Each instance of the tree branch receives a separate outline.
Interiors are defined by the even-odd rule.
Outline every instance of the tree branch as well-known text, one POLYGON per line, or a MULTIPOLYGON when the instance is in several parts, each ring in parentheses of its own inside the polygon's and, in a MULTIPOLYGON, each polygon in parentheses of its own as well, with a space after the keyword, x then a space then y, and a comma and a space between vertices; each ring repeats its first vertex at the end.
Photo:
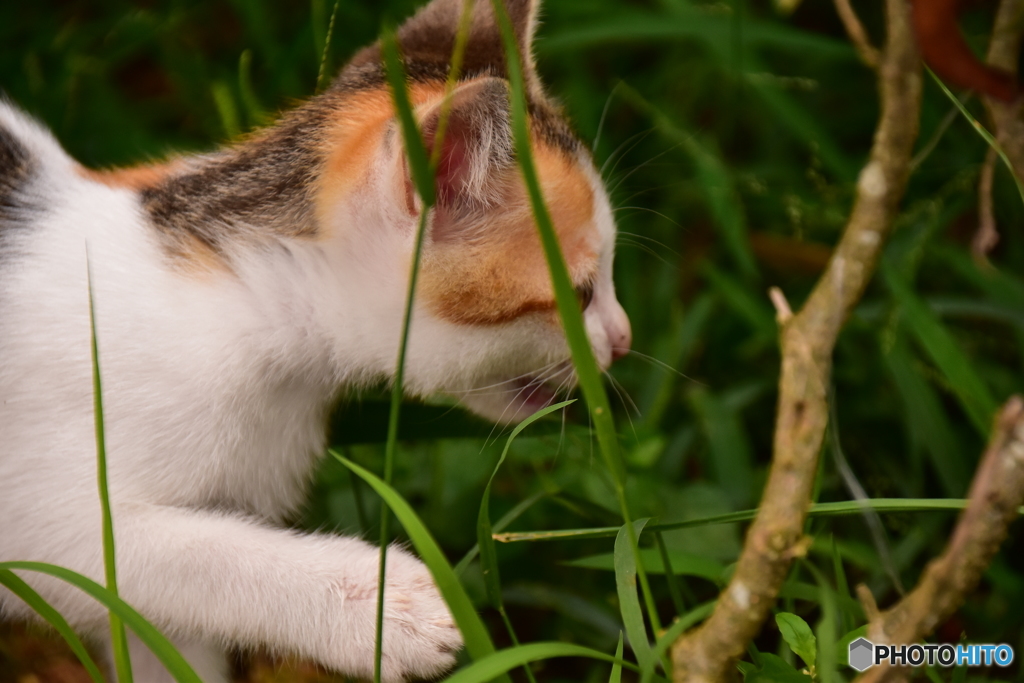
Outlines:
POLYGON ((910 8, 906 0, 886 0, 888 37, 879 68, 881 112, 869 160, 859 176, 856 199, 846 230, 825 271, 802 310, 781 327, 782 361, 773 460, 758 515, 750 529, 732 580, 720 596, 713 614, 702 626, 683 635, 673 646, 674 682, 724 682, 735 675, 735 663, 762 626, 788 572, 792 559, 805 551, 802 533, 827 420, 826 392, 830 382, 832 352, 841 327, 865 289, 891 228, 909 176, 909 165, 918 130, 921 90, 921 65, 911 27, 910 8))
MULTIPOLYGON (((944 554, 929 564, 916 587, 893 607, 871 618, 867 638, 875 643, 908 644, 918 643, 954 613, 977 583, 1006 536, 1009 523, 1018 517, 1018 508, 1024 500, 1024 400, 1014 396, 1003 408, 995 421, 991 438, 971 487, 968 506, 962 514, 944 554)), ((906 680, 909 674, 908 669, 880 666, 871 669, 858 679, 858 683, 879 683, 906 680)), ((858 591, 863 594, 867 589, 860 587, 858 591)))
MULTIPOLYGON (((993 28, 987 59, 989 65, 1000 68, 1016 76, 1018 57, 1024 25, 1024 0, 1002 0, 999 6, 993 28)), ((1011 103, 1002 102, 986 95, 983 99, 995 129, 995 136, 1010 162, 1017 177, 1024 179, 1024 120, 1021 116, 1021 99, 1011 103)))
POLYGON ((978 186, 978 228, 972 241, 971 250, 976 263, 983 266, 989 264, 988 255, 998 243, 999 237, 994 214, 993 189, 995 169, 999 159, 997 150, 994 146, 990 146, 981 169, 978 186))
POLYGON ((850 0, 834 0, 835 7, 849 37, 862 61, 873 69, 877 69, 881 60, 881 55, 879 51, 871 42, 867 33, 854 10, 850 4, 850 0))

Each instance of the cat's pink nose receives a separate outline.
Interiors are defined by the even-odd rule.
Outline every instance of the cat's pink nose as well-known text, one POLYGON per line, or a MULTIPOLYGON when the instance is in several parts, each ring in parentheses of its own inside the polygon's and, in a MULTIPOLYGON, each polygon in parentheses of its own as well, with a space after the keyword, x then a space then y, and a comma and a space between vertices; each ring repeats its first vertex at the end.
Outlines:
POLYGON ((620 306, 616 306, 615 314, 607 330, 609 340, 611 345, 612 357, 613 362, 627 355, 629 352, 632 340, 631 335, 631 326, 628 317, 620 306))

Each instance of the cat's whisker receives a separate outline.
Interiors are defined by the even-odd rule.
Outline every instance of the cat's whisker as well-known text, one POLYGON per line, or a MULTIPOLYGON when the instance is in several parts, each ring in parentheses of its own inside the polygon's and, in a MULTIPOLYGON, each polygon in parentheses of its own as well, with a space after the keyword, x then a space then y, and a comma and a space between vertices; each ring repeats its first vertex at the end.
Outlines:
MULTIPOLYGON (((606 170, 609 163, 621 152, 623 156, 633 149, 656 129, 652 128, 635 134, 626 139, 605 161, 601 167, 599 173, 602 178, 606 178, 606 170), (631 143, 633 144, 623 153, 622 149, 631 143)), ((616 161, 615 165, 611 169, 610 173, 614 173, 615 169, 620 161, 616 161)))
POLYGON ((658 192, 686 184, 687 184, 689 181, 676 181, 669 183, 659 185, 657 184, 653 184, 646 186, 642 189, 639 190, 620 201, 624 204, 631 202, 635 199, 646 194, 654 192, 658 192))
MULTIPOLYGON (((609 195, 613 195, 622 185, 625 181, 637 172, 649 165, 656 160, 680 147, 680 142, 664 150, 647 160, 637 165, 616 182, 609 190, 609 195)), ((612 172, 615 172, 613 167, 612 172)))
POLYGON ((484 443, 481 452, 491 444, 490 440, 493 435, 495 430, 502 421, 505 415, 512 406, 517 402, 524 391, 533 387, 531 393, 527 395, 526 400, 530 398, 547 382, 559 373, 561 368, 523 386, 508 402, 488 436, 484 443))
POLYGON ((620 246, 631 246, 649 254, 674 270, 680 271, 681 269, 675 264, 669 261, 652 249, 646 245, 631 241, 622 237, 616 239, 616 244, 620 246))
MULTIPOLYGON (((565 362, 564 360, 557 360, 549 363, 537 369, 502 381, 487 385, 460 390, 448 390, 452 394, 464 395, 479 392, 519 381, 525 379, 538 376, 549 371, 556 366, 565 362)), ((489 392, 493 394, 499 392, 489 392)))
POLYGON ((624 389, 620 391, 619 385, 608 371, 601 371, 609 380, 610 385, 625 409, 625 413, 635 440, 639 445, 639 438, 634 425, 629 409, 631 403, 639 418, 640 413, 631 397, 629 399, 630 403, 627 404, 623 397, 624 389))
POLYGON ((602 134, 605 121, 613 98, 619 86, 618 82, 609 93, 608 97, 602 111, 594 141, 591 149, 595 154, 602 134))
MULTIPOLYGON (((670 218, 665 214, 653 209, 647 207, 628 205, 616 207, 612 210, 614 214, 620 211, 630 210, 641 211, 653 214, 664 219, 679 229, 683 229, 682 225, 676 221, 670 218)), ((644 236, 634 235, 640 237, 644 236)))
POLYGON ((614 347, 612 349, 624 351, 628 354, 635 356, 650 363, 673 373, 686 380, 704 387, 703 383, 681 372, 665 362, 653 357, 634 350, 630 348, 620 347, 614 347))
MULTIPOLYGON (((678 257, 680 256, 680 254, 667 246, 666 244, 654 238, 637 233, 619 230, 617 235, 622 235, 637 239, 648 241, 678 257)), ((642 207, 621 207, 624 208, 644 208, 642 207)))
POLYGON ((635 402, 624 386, 607 371, 603 371, 603 373, 609 380, 613 388, 619 396, 620 400, 622 400, 624 396, 628 401, 628 405, 624 400, 623 405, 627 410, 627 416, 629 413, 629 409, 631 406, 633 410, 638 418, 642 418, 642 414, 635 402))

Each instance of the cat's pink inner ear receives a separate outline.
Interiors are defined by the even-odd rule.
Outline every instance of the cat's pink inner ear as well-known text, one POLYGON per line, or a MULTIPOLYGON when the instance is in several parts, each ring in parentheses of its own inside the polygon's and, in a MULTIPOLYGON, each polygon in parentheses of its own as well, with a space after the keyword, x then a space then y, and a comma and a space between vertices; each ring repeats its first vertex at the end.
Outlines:
MULTIPOLYGON (((457 119, 450 122, 441 142, 442 146, 435 172, 435 184, 438 203, 443 206, 452 206, 460 200, 459 194, 468 189, 468 180, 472 173, 471 138, 467 138, 465 131, 459 130, 461 121, 457 119)), ((427 136, 428 152, 432 154, 437 141, 435 136, 427 136)))
POLYGON ((502 193, 500 184, 508 181, 503 171, 514 166, 511 132, 509 122, 507 84, 500 78, 480 78, 463 85, 454 90, 447 112, 441 101, 431 104, 421 119, 425 142, 430 153, 434 149, 442 116, 447 116, 435 176, 438 206, 452 220, 468 213, 477 213, 490 207, 502 193))

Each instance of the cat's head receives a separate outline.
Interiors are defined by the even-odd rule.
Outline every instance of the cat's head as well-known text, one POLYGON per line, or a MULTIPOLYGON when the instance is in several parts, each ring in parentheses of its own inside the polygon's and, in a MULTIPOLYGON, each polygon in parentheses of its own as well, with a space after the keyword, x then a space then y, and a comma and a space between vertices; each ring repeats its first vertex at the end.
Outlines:
MULTIPOLYGON (((518 421, 554 399, 556 390, 574 381, 545 257, 513 149, 509 109, 509 87, 501 37, 490 0, 477 0, 473 9, 462 74, 452 96, 437 172, 437 204, 429 217, 406 369, 408 391, 424 395, 440 391, 456 397, 472 410, 497 421, 518 421)), ((392 277, 367 295, 366 305, 376 309, 391 331, 401 308, 417 223, 422 207, 411 179, 399 125, 383 74, 380 47, 375 45, 358 53, 333 84, 329 96, 339 102, 339 121, 318 203, 324 223, 359 227, 343 240, 350 262, 389 261, 392 277)), ((615 226, 607 195, 591 157, 539 83, 530 48, 536 22, 537 0, 505 0, 524 65, 533 152, 542 188, 579 300, 594 353, 603 370, 627 351, 631 340, 629 320, 616 298, 612 277, 615 226)), ((410 80, 409 91, 428 148, 436 135, 463 0, 434 0, 400 28, 396 34, 410 80)))

